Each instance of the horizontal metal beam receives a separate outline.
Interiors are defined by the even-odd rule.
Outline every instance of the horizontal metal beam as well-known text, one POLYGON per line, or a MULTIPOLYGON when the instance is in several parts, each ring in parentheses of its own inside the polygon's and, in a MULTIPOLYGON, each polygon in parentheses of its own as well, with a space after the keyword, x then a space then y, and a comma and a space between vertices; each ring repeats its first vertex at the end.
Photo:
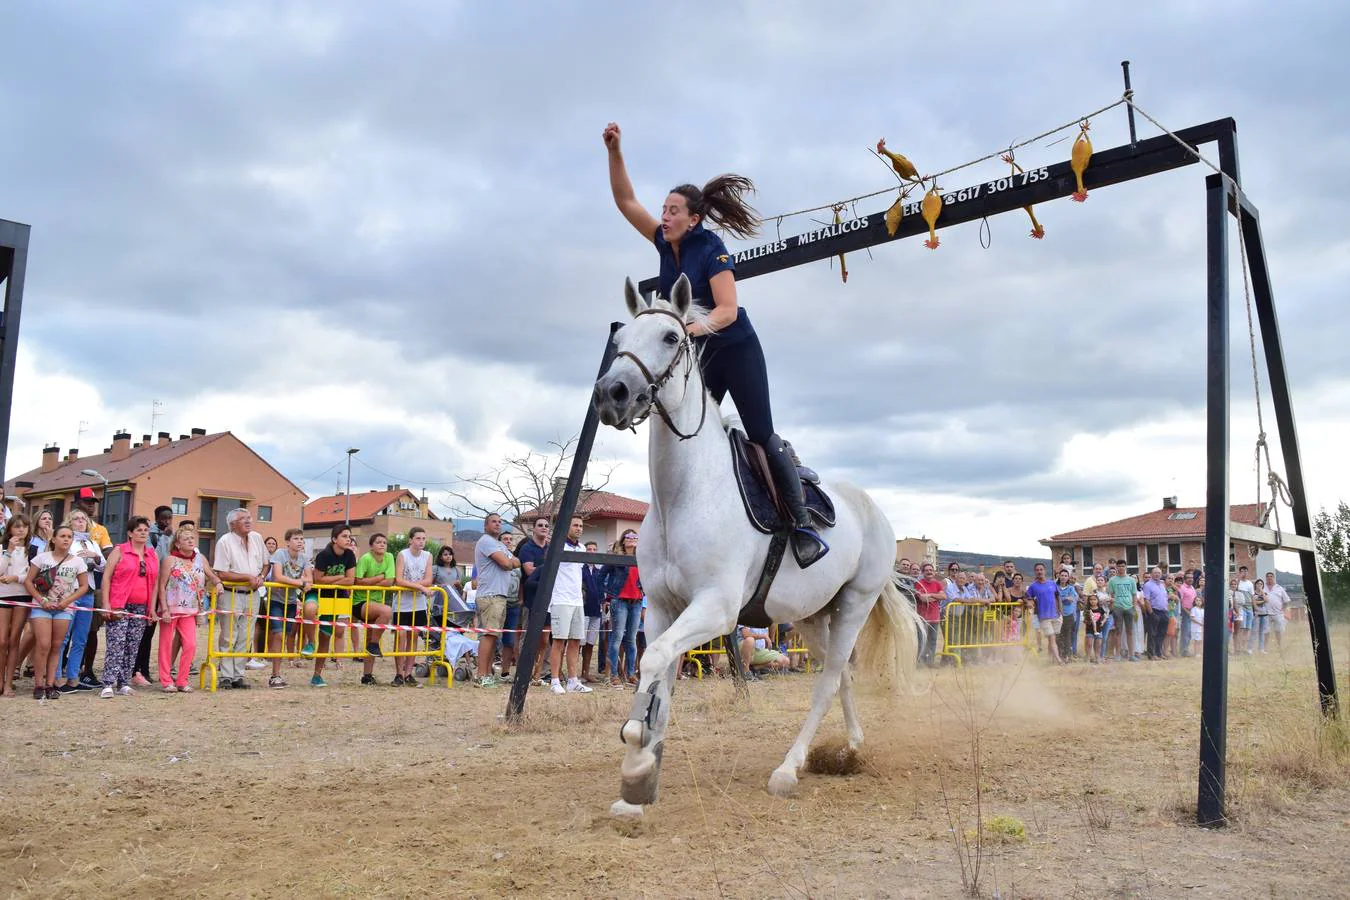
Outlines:
POLYGON ((1272 529, 1241 523, 1233 521, 1229 525, 1229 537, 1231 541, 1253 544, 1269 549, 1314 552, 1316 548, 1312 538, 1289 531, 1276 532, 1272 529))
POLYGON ((561 562, 609 565, 616 565, 631 566, 636 564, 635 558, 629 555, 608 553, 576 551, 564 550, 561 556, 561 562))
MULTIPOLYGON (((917 189, 907 201, 906 210, 894 236, 887 232, 884 209, 862 217, 736 252, 737 281, 926 233, 928 227, 917 211, 923 193, 917 189)), ((1025 174, 999 177, 955 190, 943 190, 944 206, 935 227, 941 229, 1065 197, 1076 191, 1077 184, 1068 160, 1042 167, 1028 169, 1025 174)), ((1163 136, 1095 152, 1084 175, 1084 188, 1091 190, 1195 164, 1195 156, 1169 136, 1163 136)), ((1230 117, 1176 132, 1178 137, 1192 147, 1216 141, 1235 132, 1235 122, 1230 117)), ((638 286, 643 293, 657 290, 657 278, 647 278, 638 286)))

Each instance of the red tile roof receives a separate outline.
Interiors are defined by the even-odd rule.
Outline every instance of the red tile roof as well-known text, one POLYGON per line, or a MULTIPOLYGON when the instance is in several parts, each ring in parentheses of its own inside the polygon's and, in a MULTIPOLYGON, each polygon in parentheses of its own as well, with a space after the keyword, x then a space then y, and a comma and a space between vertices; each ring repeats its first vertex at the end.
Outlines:
POLYGON ((348 520, 352 522, 369 521, 391 504, 406 496, 416 503, 418 498, 409 489, 372 491, 362 494, 351 494, 351 511, 349 517, 346 512, 347 495, 333 495, 318 498, 305 505, 303 521, 306 527, 313 525, 331 525, 348 520))
MULTIPOLYGON (((1071 543, 1109 543, 1125 541, 1170 540, 1191 538, 1203 539, 1206 529, 1206 510, 1202 507, 1164 508, 1140 515, 1056 535, 1039 542, 1044 545, 1071 543)), ((1262 508, 1260 504, 1239 504, 1230 507, 1230 520, 1257 526, 1262 508)))
POLYGON ((21 474, 5 483, 7 493, 12 492, 14 481, 31 481, 34 486, 28 491, 35 494, 69 491, 82 486, 102 487, 99 479, 79 474, 85 469, 93 469, 99 472, 113 484, 133 481, 144 473, 228 436, 233 437, 229 431, 173 441, 163 445, 154 443, 139 449, 133 449, 126 458, 114 461, 110 452, 80 457, 74 461, 64 462, 53 472, 43 473, 40 468, 21 474))
MULTIPOLYGON (((649 507, 649 503, 606 491, 584 491, 577 513, 587 519, 612 519, 640 521, 645 517, 649 507)), ((539 508, 528 510, 521 514, 521 521, 540 515, 552 515, 557 505, 551 501, 539 508)))

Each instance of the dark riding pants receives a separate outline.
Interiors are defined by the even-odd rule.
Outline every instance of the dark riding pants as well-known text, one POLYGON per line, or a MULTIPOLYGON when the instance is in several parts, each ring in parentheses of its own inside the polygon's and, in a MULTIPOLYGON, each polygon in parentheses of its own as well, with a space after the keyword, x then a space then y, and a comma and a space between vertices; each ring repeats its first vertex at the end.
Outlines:
POLYGON ((720 403, 729 390, 748 439, 763 446, 774 432, 765 359, 757 334, 752 334, 728 344, 719 343, 715 337, 705 341, 701 349, 701 370, 706 385, 714 401, 720 403))

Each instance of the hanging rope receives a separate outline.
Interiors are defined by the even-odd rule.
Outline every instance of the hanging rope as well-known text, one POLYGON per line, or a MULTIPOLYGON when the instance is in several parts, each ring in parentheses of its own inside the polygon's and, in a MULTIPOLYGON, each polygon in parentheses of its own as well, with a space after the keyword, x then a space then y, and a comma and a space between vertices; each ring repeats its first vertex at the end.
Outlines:
POLYGON ((1256 477, 1256 501, 1259 508, 1258 523, 1264 528, 1273 516, 1277 543, 1281 540, 1281 529, 1279 514, 1279 502, 1292 507, 1292 497, 1287 485, 1275 470, 1271 462, 1266 432, 1264 427, 1262 394, 1260 388, 1253 309, 1247 252, 1241 228, 1239 228, 1238 240, 1243 278, 1244 301, 1248 330, 1250 357, 1258 430, 1254 453, 1254 465, 1256 477), (1261 476, 1263 461, 1267 476, 1264 483, 1269 486, 1271 495, 1268 503, 1263 503, 1262 498, 1263 481, 1261 476))
MULTIPOLYGON (((1064 124, 1047 130, 1026 140, 1014 143, 977 158, 934 173, 925 174, 916 179, 916 183, 936 182, 936 179, 999 157, 1003 154, 1039 141, 1066 129, 1078 127, 1082 121, 1094 118, 1117 106, 1131 102, 1131 93, 1127 92, 1119 99, 1090 113, 1076 117, 1064 124)), ((830 210, 839 205, 852 203, 904 190, 908 185, 898 185, 862 194, 843 200, 835 201, 817 206, 763 217, 766 219, 783 219, 825 210, 830 210)))

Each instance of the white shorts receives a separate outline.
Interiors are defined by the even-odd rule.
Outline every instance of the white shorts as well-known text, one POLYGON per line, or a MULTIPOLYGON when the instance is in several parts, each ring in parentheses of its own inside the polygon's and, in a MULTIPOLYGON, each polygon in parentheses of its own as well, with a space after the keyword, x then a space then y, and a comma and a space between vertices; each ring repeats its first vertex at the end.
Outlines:
POLYGON ((584 643, 589 646, 593 646, 597 644, 602 620, 602 616, 587 616, 585 619, 585 636, 584 643))
POLYGON ((580 640, 585 637, 586 625, 583 606, 566 605, 550 607, 550 614, 553 640, 580 640))
POLYGON ((1063 620, 1061 616, 1057 616, 1052 618, 1043 618, 1039 620, 1039 626, 1042 634, 1046 636, 1053 636, 1058 635, 1061 631, 1063 620))
POLYGON ((1279 614, 1272 614, 1268 616, 1268 629, 1280 634, 1284 633, 1286 629, 1286 621, 1283 612, 1279 614))

